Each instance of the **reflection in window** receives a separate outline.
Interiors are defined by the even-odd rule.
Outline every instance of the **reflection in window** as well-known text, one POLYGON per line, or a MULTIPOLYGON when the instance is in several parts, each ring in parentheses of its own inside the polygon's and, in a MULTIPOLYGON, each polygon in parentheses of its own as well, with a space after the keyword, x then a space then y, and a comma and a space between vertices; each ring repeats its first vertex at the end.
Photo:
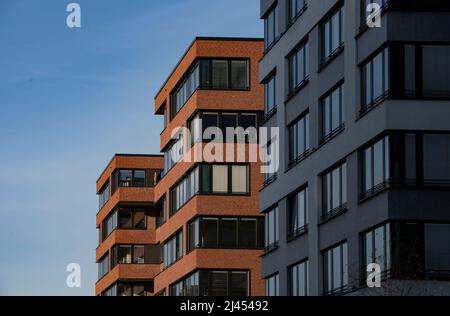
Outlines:
POLYGON ((168 268, 169 267, 178 261, 182 257, 183 253, 183 236, 182 231, 177 232, 174 236, 164 243, 163 250, 163 260, 164 268, 168 268))
POLYGON ((109 269, 109 256, 108 254, 103 257, 103 258, 99 260, 98 267, 98 278, 99 280, 105 276, 108 273, 109 269))
POLYGON ((271 210, 265 214, 265 246, 266 250, 269 250, 274 248, 278 246, 279 236, 279 231, 278 224, 279 226, 278 211, 278 207, 275 207, 275 208, 271 210))
POLYGON ((201 270, 196 272, 179 282, 170 286, 170 295, 173 296, 246 296, 250 295, 249 290, 249 275, 248 271, 227 271, 215 270, 209 271, 205 270, 201 270))
POLYGON ((369 232, 364 235, 364 249, 365 259, 363 268, 365 272, 369 264, 375 263, 380 265, 382 275, 386 275, 391 269, 391 241, 390 224, 386 224, 373 230, 369 232))
POLYGON ((343 6, 338 11, 333 14, 328 20, 323 23, 321 27, 322 37, 322 63, 328 59, 338 51, 342 47, 344 43, 343 33, 343 19, 344 21, 343 12, 343 6))
POLYGON ((289 292, 291 296, 309 296, 309 262, 308 260, 293 266, 289 268, 289 286, 290 290, 289 292))
POLYGON ((294 93, 304 82, 308 80, 309 76, 309 45, 307 41, 306 43, 299 47, 289 58, 289 93, 294 93))
POLYGON ((265 288, 266 296, 279 296, 279 274, 277 274, 265 280, 265 288))
POLYGON ((239 248, 244 249, 263 248, 263 220, 256 218, 225 218, 201 217, 188 224, 189 233, 188 246, 188 251, 192 251, 196 248, 239 248))
POLYGON ((264 19, 264 33, 265 45, 265 49, 268 49, 275 41, 278 37, 278 9, 276 5, 266 16, 264 19))
POLYGON ((109 181, 108 181, 99 192, 98 197, 99 195, 99 209, 103 208, 104 205, 108 202, 110 195, 110 188, 109 181))
POLYGON ((289 229, 288 236, 291 237, 295 236, 304 232, 307 230, 308 222, 308 188, 306 188, 296 193, 288 199, 289 215, 289 229))
POLYGON ((363 95, 363 109, 368 108, 376 103, 380 100, 387 96, 389 92, 390 83, 389 76, 389 48, 385 48, 384 50, 377 55, 371 60, 362 67, 363 95))
POLYGON ((387 185, 387 181, 390 179, 389 136, 387 136, 373 145, 368 148, 364 150, 363 155, 364 185, 363 189, 363 193, 369 193, 372 191, 378 189, 382 185, 383 187, 387 185))
POLYGON ((306 0, 289 0, 289 23, 293 22, 306 8, 306 0))
POLYGON ((323 254, 324 262, 324 287, 325 289, 324 294, 329 295, 336 294, 343 291, 347 289, 349 279, 348 276, 348 259, 347 242, 327 251, 323 254))
POLYGON ((325 141, 331 138, 344 128, 344 107, 343 103, 344 95, 344 87, 345 86, 341 85, 333 91, 326 97, 321 102, 322 106, 321 110, 322 114, 322 141, 325 141))
POLYGON ((102 235, 103 241, 116 229, 126 229, 145 230, 147 227, 147 223, 146 219, 148 210, 144 208, 134 207, 119 207, 109 215, 102 225, 102 235))
POLYGON ((265 114, 266 116, 272 113, 276 107, 276 75, 272 75, 264 84, 265 94, 265 114))
POLYGON ((309 112, 301 117, 289 127, 289 162, 291 166, 306 156, 309 151, 310 147, 309 132, 310 122, 309 124, 310 119, 309 112))
POLYGON ((322 193, 323 195, 323 207, 324 205, 323 214, 324 212, 323 218, 324 220, 336 214, 345 209, 345 206, 347 202, 347 163, 342 164, 322 177, 323 189, 322 193))

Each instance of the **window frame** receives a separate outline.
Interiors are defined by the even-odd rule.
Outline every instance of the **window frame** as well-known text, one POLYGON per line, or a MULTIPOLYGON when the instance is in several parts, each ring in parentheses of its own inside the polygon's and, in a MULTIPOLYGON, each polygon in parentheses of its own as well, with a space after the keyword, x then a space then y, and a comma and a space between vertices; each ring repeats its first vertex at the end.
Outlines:
POLYGON ((323 251, 322 250, 323 266, 323 286, 324 288, 323 295, 328 296, 345 293, 349 287, 348 250, 348 241, 343 241, 323 251), (339 268, 340 266, 339 277, 341 282, 340 287, 334 287, 334 264, 335 266, 334 257, 334 252, 337 248, 339 251, 339 268), (331 275, 329 272, 328 257, 331 253, 331 275), (331 290, 328 286, 331 280, 331 290))
POLYGON ((310 115, 309 110, 307 110, 291 123, 288 126, 288 160, 289 158, 288 169, 294 166, 305 158, 310 154, 311 150, 311 145, 310 134, 311 136, 310 127, 310 115), (293 137, 295 134, 295 139, 298 140, 299 134, 299 124, 303 121, 303 139, 304 149, 300 154, 298 148, 298 141, 294 142, 293 137))
MULTIPOLYGON (((309 199, 309 189, 307 184, 302 186, 293 193, 288 196, 287 201, 287 209, 288 213, 287 220, 288 218, 287 233, 287 240, 289 241, 304 234, 308 232, 309 220, 309 209, 308 205, 309 199), (303 207, 304 207, 303 219, 304 225, 302 226, 293 223, 293 214, 298 212, 298 197, 300 193, 304 193, 304 203, 303 207)), ((298 215, 297 213, 296 221, 299 221, 298 215)))
POLYGON ((320 66, 323 67, 341 52, 344 48, 345 43, 344 38, 345 33, 344 30, 344 4, 341 2, 338 6, 333 9, 320 24, 320 66), (338 14, 339 29, 337 32, 339 45, 333 49, 333 45, 334 37, 336 34, 333 29, 333 20, 338 14), (326 33, 325 28, 328 27, 329 41, 328 46, 329 48, 327 52, 325 48, 328 47, 325 45, 326 33))
POLYGON ((321 119, 320 126, 320 142, 322 145, 326 143, 332 139, 345 129, 345 99, 344 101, 345 93, 345 84, 343 80, 342 80, 325 94, 325 95, 320 98, 320 115, 321 119), (339 115, 339 125, 335 128, 333 128, 333 98, 335 93, 339 93, 339 103, 338 107, 339 115), (326 132, 326 125, 327 120, 329 122, 330 130, 326 132), (326 107, 328 107, 329 118, 326 117, 327 111, 326 107))
POLYGON ((347 210, 348 197, 347 178, 348 165, 346 159, 336 164, 330 168, 321 175, 322 183, 322 212, 321 219, 322 223, 339 215, 343 213, 347 210), (340 205, 332 209, 333 203, 334 194, 333 181, 333 173, 339 169, 339 197, 340 205), (330 184, 330 192, 330 196, 328 196, 328 187, 330 184), (345 168, 345 178, 343 171, 345 168), (330 180, 327 179, 329 175, 330 180), (345 201, 342 200, 345 198, 345 201))
POLYGON ((311 70, 309 62, 310 52, 309 38, 305 38, 289 53, 287 57, 288 67, 288 99, 290 98, 303 88, 309 81, 311 70), (303 57, 302 62, 303 66, 300 70, 299 67, 298 56, 301 52, 303 57), (301 69, 303 72, 303 76, 301 77, 299 72, 301 69))
POLYGON ((309 259, 305 259, 301 261, 288 267, 288 292, 290 296, 309 296, 309 274, 310 270, 309 265, 309 259), (298 268, 299 270, 300 266, 304 266, 304 276, 305 284, 302 286, 305 288, 303 288, 305 295, 295 295, 300 293, 300 283, 298 279, 298 275, 299 273, 298 268), (297 279, 295 284, 294 280, 295 274, 293 273, 295 268, 297 268, 296 275, 297 273, 297 279), (294 285, 296 285, 296 289, 294 289, 294 285))

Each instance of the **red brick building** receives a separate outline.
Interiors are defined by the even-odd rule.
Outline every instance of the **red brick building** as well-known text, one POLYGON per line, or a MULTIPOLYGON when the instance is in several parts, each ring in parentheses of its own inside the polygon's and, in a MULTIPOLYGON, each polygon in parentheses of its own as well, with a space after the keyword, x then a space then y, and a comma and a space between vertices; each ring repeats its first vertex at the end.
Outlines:
MULTIPOLYGON (((211 144, 211 140, 203 135, 189 135, 187 131, 198 130, 202 132, 208 128, 224 131, 230 127, 257 127, 264 109, 264 91, 258 80, 258 62, 264 50, 264 42, 258 39, 214 38, 196 38, 155 97, 155 114, 164 116, 165 127, 160 136, 160 147, 165 156, 116 156, 104 172, 97 183, 97 191, 100 195, 101 209, 97 216, 97 227, 100 231, 101 242, 97 252, 100 279, 96 286, 96 295, 206 295, 210 296, 229 295, 264 295, 264 283, 261 277, 261 256, 263 252, 263 219, 259 211, 258 194, 263 182, 260 162, 248 162, 249 143, 234 139, 226 145, 234 147, 234 159, 243 149, 246 153, 246 159, 208 162, 194 158, 194 152, 200 153, 211 144), (135 208, 123 214, 131 214, 131 223, 119 212, 113 213, 120 205, 135 206, 140 213, 134 217, 135 208), (142 224, 142 211, 139 207, 145 207, 146 226, 142 224), (173 131, 180 127, 187 128, 181 134, 173 135, 173 131), (110 218, 111 214, 117 214, 117 225, 110 218), (120 227, 121 222, 127 222, 127 228, 120 227)), ((225 147, 225 142, 219 146, 225 147)))

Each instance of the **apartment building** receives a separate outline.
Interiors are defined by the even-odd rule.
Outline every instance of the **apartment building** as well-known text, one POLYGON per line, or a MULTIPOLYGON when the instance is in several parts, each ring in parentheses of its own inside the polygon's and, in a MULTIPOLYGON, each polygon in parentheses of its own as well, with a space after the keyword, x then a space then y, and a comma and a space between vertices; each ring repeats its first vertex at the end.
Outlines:
MULTIPOLYGON (((263 175, 260 170, 262 164, 249 160, 250 139, 246 133, 244 138, 234 137, 229 140, 219 140, 217 132, 240 126, 246 129, 252 128, 256 131, 264 110, 264 88, 259 84, 258 63, 264 49, 263 39, 221 38, 196 38, 188 49, 155 97, 155 113, 164 118, 164 128, 160 137, 160 146, 163 156, 156 161, 147 159, 148 165, 139 167, 162 170, 155 184, 142 195, 125 195, 130 187, 122 188, 124 198, 146 200, 150 208, 145 231, 140 232, 141 239, 133 237, 136 232, 109 224, 106 220, 122 197, 110 191, 107 183, 114 183, 116 169, 133 168, 124 164, 118 167, 112 162, 96 185, 102 207, 96 221, 102 237, 104 225, 114 233, 104 240, 97 251, 100 279, 97 285, 97 295, 229 296, 252 296, 264 294, 264 282, 261 277, 261 257, 264 247, 264 218, 259 210, 259 191, 263 183, 263 175), (223 149, 224 156, 216 155, 214 160, 208 159, 201 154, 208 151, 208 145, 223 149), (148 245, 148 256, 136 263, 136 244, 148 245), (125 258, 121 255, 124 251, 114 248, 119 244, 130 244, 132 248, 125 258), (123 290, 123 282, 131 282, 131 289, 123 290), (232 148, 234 153, 226 157, 226 146, 232 148), (238 152, 245 152, 244 159, 238 159, 238 152), (210 135, 202 132, 210 130, 216 131, 210 135), (110 193, 113 200, 106 201, 110 193)), ((221 150, 215 149, 212 153, 217 154, 221 150)))
POLYGON ((260 194, 260 207, 265 216, 266 234, 262 270, 267 295, 359 295, 450 294, 450 90, 450 6, 448 1, 350 0, 260 0, 261 16, 264 20, 265 36, 265 51, 260 64, 260 80, 265 86, 265 116, 262 127, 280 127, 279 138, 280 169, 267 178, 260 194), (382 288, 367 288, 367 266, 372 263, 379 264, 382 278, 382 288), (371 3, 380 4, 381 27, 368 27, 366 7, 371 3))
POLYGON ((96 224, 99 234, 99 245, 96 251, 96 259, 98 263, 98 281, 95 288, 96 295, 113 296, 141 296, 153 294, 154 278, 160 270, 161 256, 160 247, 156 238, 156 215, 157 211, 154 198, 155 185, 159 180, 164 167, 162 155, 130 155, 116 154, 97 180, 97 193, 99 197, 99 211, 96 216, 96 224))

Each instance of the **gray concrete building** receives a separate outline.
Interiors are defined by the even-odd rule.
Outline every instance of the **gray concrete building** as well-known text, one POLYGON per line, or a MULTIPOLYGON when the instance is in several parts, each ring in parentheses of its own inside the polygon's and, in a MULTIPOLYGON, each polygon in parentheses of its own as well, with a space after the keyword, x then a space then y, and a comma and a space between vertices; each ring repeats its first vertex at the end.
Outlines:
POLYGON ((450 294, 450 24, 449 1, 291 0, 260 0, 261 16, 265 23, 265 53, 260 62, 260 80, 265 86, 265 118, 262 127, 280 127, 279 147, 280 167, 275 174, 266 176, 266 181, 260 195, 260 209, 266 215, 265 239, 266 251, 263 257, 263 271, 267 295, 367 295, 450 294), (375 262, 381 270, 381 288, 367 288, 367 266, 375 262), (380 27, 368 27, 366 8, 372 2, 381 4, 380 27))

